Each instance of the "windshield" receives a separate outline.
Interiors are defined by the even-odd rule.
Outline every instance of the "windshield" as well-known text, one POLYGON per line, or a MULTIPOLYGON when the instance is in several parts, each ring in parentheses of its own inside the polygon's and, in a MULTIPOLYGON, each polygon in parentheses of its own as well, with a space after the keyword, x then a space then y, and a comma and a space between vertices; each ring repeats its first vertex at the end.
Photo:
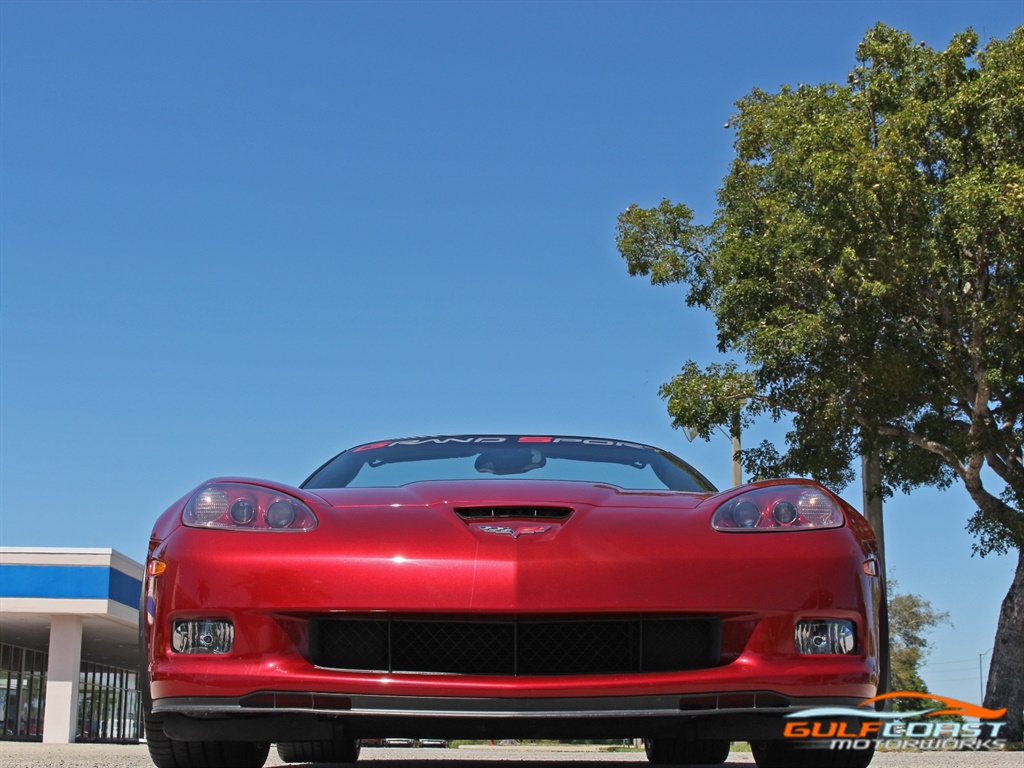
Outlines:
POLYGON ((399 439, 365 444, 340 454, 318 470, 303 484, 303 488, 396 487, 415 482, 432 480, 491 479, 567 480, 610 484, 629 490, 666 490, 700 492, 714 492, 714 487, 692 467, 669 453, 641 444, 595 438, 506 435, 465 435, 399 439))

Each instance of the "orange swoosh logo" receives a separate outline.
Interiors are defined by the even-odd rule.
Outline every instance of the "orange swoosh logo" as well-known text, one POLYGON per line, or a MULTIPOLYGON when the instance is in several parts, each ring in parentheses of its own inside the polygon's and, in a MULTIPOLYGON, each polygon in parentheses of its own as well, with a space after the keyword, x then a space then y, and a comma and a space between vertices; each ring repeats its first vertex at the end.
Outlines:
POLYGON ((1007 711, 1005 707, 998 710, 989 709, 950 698, 927 693, 923 693, 902 691, 883 694, 864 701, 858 706, 867 706, 879 701, 896 698, 912 698, 937 701, 943 703, 947 708, 934 710, 928 713, 927 717, 942 715, 955 715, 985 719, 994 719, 1002 717, 1007 711))

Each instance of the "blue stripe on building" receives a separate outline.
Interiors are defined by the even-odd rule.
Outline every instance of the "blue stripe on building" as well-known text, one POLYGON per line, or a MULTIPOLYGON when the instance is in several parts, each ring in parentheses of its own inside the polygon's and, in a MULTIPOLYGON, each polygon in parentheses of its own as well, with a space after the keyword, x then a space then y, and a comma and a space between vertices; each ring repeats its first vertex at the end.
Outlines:
POLYGON ((142 589, 141 581, 113 568, 101 566, 0 564, 0 597, 13 597, 67 599, 108 599, 133 608, 138 608, 142 589))

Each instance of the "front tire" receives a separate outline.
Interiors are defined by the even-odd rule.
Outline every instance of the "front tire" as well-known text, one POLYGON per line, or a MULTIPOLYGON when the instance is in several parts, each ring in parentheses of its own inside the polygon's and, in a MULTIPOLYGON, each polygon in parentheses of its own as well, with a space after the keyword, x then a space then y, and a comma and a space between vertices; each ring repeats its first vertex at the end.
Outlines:
POLYGON ((184 741, 168 737, 163 730, 163 717, 147 711, 143 714, 148 748, 151 759, 157 768, 262 768, 268 756, 270 745, 245 742, 215 741, 184 741))
POLYGON ((338 764, 354 763, 358 758, 361 750, 359 740, 346 739, 337 741, 313 741, 277 743, 277 749, 278 755, 282 761, 290 763, 305 762, 311 763, 338 764))
POLYGON ((769 741, 767 742, 751 742, 752 753, 758 768, 867 768, 873 757, 875 744, 864 750, 801 749, 789 742, 769 741))
POLYGON ((646 754, 649 762, 655 765, 720 765, 728 759, 731 743, 725 740, 711 740, 689 741, 675 738, 658 737, 644 740, 646 754))

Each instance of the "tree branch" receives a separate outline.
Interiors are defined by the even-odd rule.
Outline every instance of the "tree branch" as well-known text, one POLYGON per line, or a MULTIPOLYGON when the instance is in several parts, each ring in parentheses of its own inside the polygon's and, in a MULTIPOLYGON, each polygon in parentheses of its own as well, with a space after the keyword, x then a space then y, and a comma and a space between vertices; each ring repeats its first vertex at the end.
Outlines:
POLYGON ((875 430, 879 435, 890 437, 897 437, 908 441, 927 451, 939 455, 953 470, 961 479, 966 481, 966 470, 963 462, 949 446, 934 440, 929 439, 907 428, 892 425, 872 426, 865 423, 864 427, 875 430))

